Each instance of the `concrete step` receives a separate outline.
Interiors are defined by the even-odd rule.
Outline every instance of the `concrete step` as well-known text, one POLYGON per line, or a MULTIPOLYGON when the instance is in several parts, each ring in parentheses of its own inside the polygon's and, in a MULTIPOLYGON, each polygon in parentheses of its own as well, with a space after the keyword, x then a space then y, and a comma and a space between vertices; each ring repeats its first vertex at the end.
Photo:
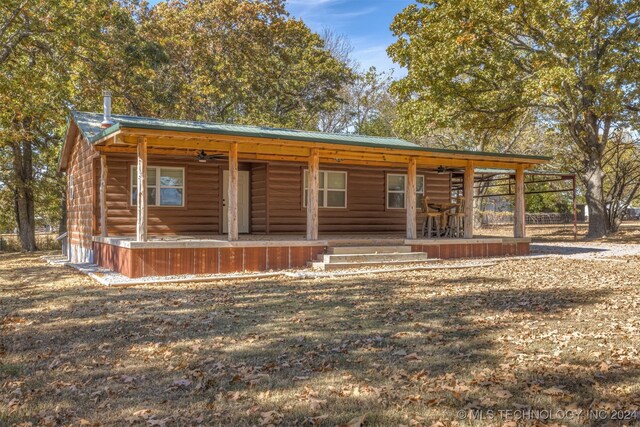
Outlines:
POLYGON ((394 253, 411 253, 411 246, 402 245, 400 246, 346 246, 328 247, 328 254, 371 254, 394 253))
POLYGON ((393 245, 398 246, 405 245, 405 238, 390 238, 386 237, 382 238, 370 237, 366 237, 358 238, 350 237, 346 239, 334 236, 334 237, 327 237, 328 246, 333 246, 337 247, 344 246, 382 246, 393 245))
POLYGON ((428 260, 428 256, 426 253, 418 252, 404 252, 400 253, 379 253, 357 254, 339 254, 319 255, 317 260, 326 263, 355 263, 378 262, 389 262, 398 261, 419 262, 428 260))
POLYGON ((327 271, 330 270, 358 270, 366 268, 400 267, 418 264, 424 264, 438 261, 438 259, 433 258, 428 260, 416 261, 400 261, 378 262, 344 263, 326 263, 318 261, 312 262, 308 262, 308 266, 314 269, 327 271))

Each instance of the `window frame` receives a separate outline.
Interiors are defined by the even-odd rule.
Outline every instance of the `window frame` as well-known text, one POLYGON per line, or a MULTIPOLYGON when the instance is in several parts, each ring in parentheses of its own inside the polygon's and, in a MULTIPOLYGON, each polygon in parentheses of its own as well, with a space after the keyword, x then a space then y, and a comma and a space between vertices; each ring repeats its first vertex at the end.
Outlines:
MULTIPOLYGON (((408 183, 407 174, 398 173, 392 172, 394 173, 387 173, 386 176, 385 190, 386 208, 388 210, 406 210, 406 201, 407 187, 408 183), (389 176, 399 176, 404 177, 404 187, 403 191, 389 189, 389 176), (393 207, 389 206, 389 200, 390 202, 389 193, 404 194, 403 205, 402 207, 393 207)), ((416 195, 421 194, 423 198, 425 193, 426 187, 425 189, 426 182, 425 175, 421 174, 416 174, 416 189, 418 186, 418 180, 422 179, 423 183, 422 188, 422 192, 416 191, 416 195)), ((416 204, 416 210, 420 209, 420 202, 417 197, 416 204)))
MULTIPOLYGON (((152 187, 156 189, 155 204, 148 203, 147 207, 160 208, 185 208, 186 192, 186 167, 148 165, 147 169, 156 169, 156 179, 154 185, 149 185, 149 181, 147 184, 147 188, 152 187), (161 198, 161 189, 163 188, 182 189, 182 199, 180 205, 164 205, 160 204, 161 198), (160 184, 161 178, 161 169, 170 170, 180 170, 182 173, 182 179, 183 181, 182 186, 169 186, 160 184)), ((130 169, 130 187, 129 200, 130 206, 136 207, 138 202, 133 200, 133 191, 137 186, 134 180, 136 173, 133 172, 137 169, 137 164, 131 164, 130 169)))
MULTIPOLYGON (((319 188, 319 192, 324 193, 323 198, 324 205, 318 204, 318 208, 325 209, 348 209, 348 171, 332 170, 320 170, 318 171, 324 173, 324 188, 319 188), (338 189, 328 188, 328 173, 338 173, 344 175, 345 189, 338 189), (345 198, 344 206, 326 206, 328 199, 328 191, 339 191, 344 192, 345 198)), ((303 209, 306 209, 307 205, 307 199, 306 194, 308 191, 308 168, 303 169, 302 204, 303 209)))

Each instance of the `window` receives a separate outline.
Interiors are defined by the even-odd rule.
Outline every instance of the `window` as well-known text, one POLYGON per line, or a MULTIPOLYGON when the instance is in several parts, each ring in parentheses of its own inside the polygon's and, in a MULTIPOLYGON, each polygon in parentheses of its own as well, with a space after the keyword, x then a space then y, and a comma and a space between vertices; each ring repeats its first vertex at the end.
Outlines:
MULTIPOLYGON (((149 206, 176 206, 180 207, 184 205, 184 168, 160 167, 151 166, 147 168, 147 202, 149 206)), ((137 167, 132 165, 131 172, 131 205, 137 205, 137 167)))
MULTIPOLYGON (((406 200, 405 196, 406 192, 407 178, 407 174, 387 174, 387 209, 406 209, 406 200)), ((416 175, 416 207, 420 206, 420 202, 424 194, 424 175, 416 175)))
MULTIPOLYGON (((346 208, 347 204, 347 173, 336 171, 319 171, 319 185, 318 206, 324 208, 346 208)), ((307 207, 308 187, 308 170, 304 171, 304 183, 303 206, 307 207)))

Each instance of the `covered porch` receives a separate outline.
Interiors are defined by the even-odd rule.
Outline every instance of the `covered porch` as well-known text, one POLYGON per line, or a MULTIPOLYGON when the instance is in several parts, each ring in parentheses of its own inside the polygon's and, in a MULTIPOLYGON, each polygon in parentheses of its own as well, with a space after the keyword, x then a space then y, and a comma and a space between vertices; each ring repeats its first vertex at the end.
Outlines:
MULTIPOLYGON (((424 148, 398 139, 334 135, 276 129, 237 126, 230 130, 224 125, 193 125, 181 122, 166 123, 155 119, 121 118, 116 129, 96 139, 94 144, 99 160, 98 210, 95 220, 97 232, 92 240, 96 263, 132 277, 160 275, 273 270, 303 267, 309 262, 337 247, 359 247, 403 246, 403 251, 426 253, 430 258, 468 258, 527 254, 529 246, 525 230, 524 171, 548 160, 540 157, 434 149, 424 148), (476 168, 499 168, 513 171, 515 182, 515 219, 512 238, 474 238, 473 203, 465 203, 463 233, 455 238, 426 238, 421 235, 421 197, 436 190, 444 202, 452 198, 451 178, 455 170, 462 174, 462 194, 468 201, 473 199, 476 168), (152 232, 163 228, 164 222, 156 213, 150 225, 149 212, 165 212, 161 206, 149 206, 149 157, 157 165, 169 164, 177 159, 187 159, 193 165, 215 166, 219 193, 218 225, 203 227, 195 225, 181 232, 152 232), (110 232, 114 223, 123 220, 112 216, 124 210, 111 207, 108 194, 116 185, 130 202, 117 204, 135 212, 135 233, 110 232), (344 174, 342 194, 333 194, 344 206, 328 206, 327 174, 333 170, 344 174), (253 177, 244 185, 241 175, 246 170, 260 173, 260 186, 264 181, 264 192, 250 192, 248 204, 244 205, 243 185, 253 187, 253 177), (258 206, 267 213, 265 222, 243 228, 242 211, 256 211, 258 206), (110 175, 110 160, 125 156, 133 161, 117 168, 128 169, 132 174, 121 174, 114 180, 110 175), (391 203, 390 175, 401 178, 401 189, 391 203), (130 179, 133 190, 128 194, 120 182, 130 179), (323 226, 332 233, 322 232, 323 220, 330 217, 332 222, 323 226), (270 170, 287 171, 271 174, 270 170)), ((190 216, 190 206, 182 198, 182 206, 174 209, 177 215, 190 216)), ((200 179, 196 186, 203 188, 210 185, 200 179)))
MULTIPOLYGON (((540 157, 430 149, 414 146, 392 148, 312 143, 301 141, 200 134, 182 131, 162 132, 146 129, 131 129, 123 128, 114 134, 104 138, 95 145, 100 154, 99 198, 97 219, 100 229, 99 235, 106 238, 110 235, 108 226, 110 209, 107 199, 109 176, 108 158, 125 153, 135 155, 135 176, 131 175, 132 184, 138 189, 131 207, 135 209, 135 241, 142 242, 149 240, 149 199, 148 156, 153 155, 159 162, 177 158, 196 158, 201 154, 205 159, 211 159, 225 171, 220 190, 222 194, 221 219, 227 241, 239 241, 239 187, 240 165, 247 161, 253 165, 292 164, 304 171, 304 176, 289 174, 289 184, 292 191, 299 189, 304 181, 304 194, 302 208, 304 212, 304 237, 309 241, 319 240, 319 210, 330 211, 327 206, 321 206, 321 169, 341 169, 352 167, 376 169, 388 174, 398 171, 405 182, 400 209, 393 209, 387 205, 385 214, 397 217, 404 212, 404 238, 409 239, 421 238, 417 227, 421 213, 420 191, 424 194, 431 178, 424 178, 426 174, 451 176, 453 171, 462 171, 462 194, 468 201, 473 199, 475 169, 492 167, 512 170, 514 175, 515 217, 513 238, 525 237, 525 170, 546 161, 540 157), (423 189, 419 190, 418 169, 423 189)), ((464 239, 473 238, 473 202, 464 205, 464 239)), ((339 230, 347 233, 355 231, 384 231, 367 227, 359 228, 354 223, 352 229, 347 226, 339 230)), ((351 194, 367 191, 367 181, 362 177, 358 188, 350 188, 351 194)), ((450 181, 443 197, 450 200, 452 189, 450 181)), ((354 211, 345 202, 344 209, 331 211, 347 213, 354 211)), ((267 196, 261 203, 267 204, 272 200, 267 196)), ((299 204, 289 210, 301 210, 299 204)), ((268 181, 272 178, 266 174, 263 180, 268 181)), ((216 230, 207 230, 207 234, 214 234, 216 230)), ((286 191, 288 187, 281 187, 278 191, 286 191)), ((288 232, 285 225, 279 230, 288 232)), ((270 233, 268 228, 260 231, 270 233)))

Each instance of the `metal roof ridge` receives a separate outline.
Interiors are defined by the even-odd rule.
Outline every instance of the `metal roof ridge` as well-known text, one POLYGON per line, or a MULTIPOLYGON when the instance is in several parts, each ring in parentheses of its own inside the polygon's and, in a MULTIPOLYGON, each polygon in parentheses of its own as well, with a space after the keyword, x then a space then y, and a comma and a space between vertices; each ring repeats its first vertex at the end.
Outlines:
MULTIPOLYGON (((378 136, 353 133, 325 132, 321 131, 307 130, 291 128, 235 123, 229 123, 208 121, 167 118, 161 118, 145 116, 140 116, 120 114, 112 114, 112 118, 116 120, 119 118, 128 119, 141 119, 159 122, 180 122, 186 124, 190 123, 217 126, 244 127, 259 130, 266 130, 281 131, 298 133, 305 133, 330 136, 345 137, 364 138, 399 141, 418 146, 419 145, 405 139, 397 137, 378 136)), ((74 112, 101 116, 102 113, 87 111, 82 111, 74 110, 74 112)))

